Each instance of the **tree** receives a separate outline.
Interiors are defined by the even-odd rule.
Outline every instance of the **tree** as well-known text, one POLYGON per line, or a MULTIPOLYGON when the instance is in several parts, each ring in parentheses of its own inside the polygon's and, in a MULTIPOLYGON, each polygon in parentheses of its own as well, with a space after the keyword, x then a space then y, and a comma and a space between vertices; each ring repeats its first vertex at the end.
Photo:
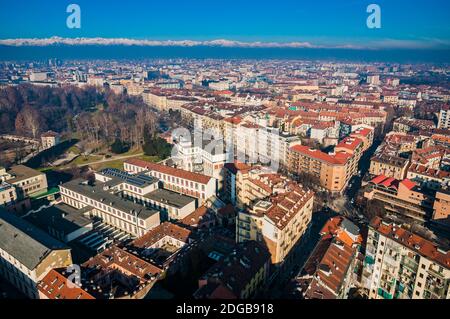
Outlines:
POLYGON ((162 159, 164 159, 168 158, 171 154, 172 149, 172 145, 168 143, 167 142, 167 141, 160 137, 155 134, 149 135, 151 134, 146 133, 144 136, 144 141, 143 150, 146 155, 151 156, 157 156, 162 159))
POLYGON ((127 152, 129 148, 118 138, 116 138, 114 142, 111 146, 111 151, 116 154, 121 154, 127 152))
POLYGON ((366 205, 366 209, 364 213, 365 216, 370 220, 377 216, 380 217, 384 217, 386 213, 386 211, 383 203, 377 200, 369 200, 366 205))
POLYGON ((41 131, 42 127, 40 116, 38 111, 28 106, 19 113, 17 117, 15 122, 16 130, 21 133, 27 135, 31 134, 34 138, 38 137, 38 133, 41 131))

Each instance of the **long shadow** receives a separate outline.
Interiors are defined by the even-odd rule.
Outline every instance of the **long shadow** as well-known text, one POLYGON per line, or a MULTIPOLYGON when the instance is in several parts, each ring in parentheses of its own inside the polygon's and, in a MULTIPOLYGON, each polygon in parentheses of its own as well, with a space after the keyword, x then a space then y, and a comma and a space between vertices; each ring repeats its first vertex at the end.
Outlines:
POLYGON ((70 139, 63 142, 53 147, 43 151, 38 154, 26 162, 25 165, 32 168, 37 168, 41 167, 49 160, 53 158, 57 158, 66 152, 69 148, 78 143, 79 139, 70 139))

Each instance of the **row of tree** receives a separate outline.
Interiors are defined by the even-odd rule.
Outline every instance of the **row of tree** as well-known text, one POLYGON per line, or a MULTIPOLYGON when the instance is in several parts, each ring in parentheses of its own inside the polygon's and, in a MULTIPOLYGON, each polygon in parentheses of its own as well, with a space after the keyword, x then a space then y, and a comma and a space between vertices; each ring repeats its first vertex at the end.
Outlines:
POLYGON ((93 87, 80 88, 71 86, 58 88, 42 87, 27 85, 20 85, 13 87, 6 87, 0 91, 0 134, 9 133, 28 136, 37 138, 43 132, 50 130, 71 135, 76 134, 79 139, 88 143, 92 142, 101 145, 110 145, 118 140, 131 147, 143 144, 145 131, 154 133, 156 129, 156 114, 145 105, 141 98, 137 98, 126 95, 117 95, 108 89, 97 90, 93 87))

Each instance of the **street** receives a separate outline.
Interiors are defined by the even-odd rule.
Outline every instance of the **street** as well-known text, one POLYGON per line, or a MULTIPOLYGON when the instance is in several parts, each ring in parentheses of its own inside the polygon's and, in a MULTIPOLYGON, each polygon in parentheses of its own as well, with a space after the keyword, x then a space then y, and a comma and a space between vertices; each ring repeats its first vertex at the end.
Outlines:
POLYGON ((285 270, 284 270, 277 276, 268 290, 268 297, 273 299, 282 298, 286 293, 286 288, 291 279, 297 276, 313 250, 320 238, 319 232, 325 224, 328 219, 336 215, 335 213, 328 211, 320 211, 314 213, 310 225, 306 234, 293 249, 293 253, 292 260, 285 270))

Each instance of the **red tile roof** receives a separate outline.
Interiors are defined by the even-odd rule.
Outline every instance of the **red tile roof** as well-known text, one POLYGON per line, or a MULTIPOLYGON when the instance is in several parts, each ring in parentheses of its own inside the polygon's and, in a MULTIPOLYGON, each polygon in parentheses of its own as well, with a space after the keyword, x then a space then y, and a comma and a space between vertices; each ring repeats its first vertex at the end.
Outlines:
POLYGON ((346 160, 348 156, 339 155, 338 157, 331 155, 330 155, 319 150, 313 149, 307 146, 301 145, 296 145, 292 147, 291 146, 290 150, 296 152, 323 162, 326 162, 330 164, 345 164, 346 160))
POLYGON ((363 142, 360 138, 354 137, 346 137, 335 147, 338 148, 342 148, 347 149, 352 151, 356 150, 358 146, 359 146, 364 143, 363 142))
POLYGON ((443 251, 438 249, 438 245, 422 237, 392 223, 383 222, 383 220, 379 217, 375 217, 370 224, 371 227, 381 234, 420 254, 425 257, 440 264, 447 268, 450 268, 450 251, 443 251))
POLYGON ((146 275, 157 275, 161 273, 162 269, 128 252, 123 249, 116 246, 112 246, 101 253, 90 259, 81 266, 85 268, 99 268, 107 272, 116 269, 123 269, 123 273, 131 274, 143 281, 148 281, 146 275))
POLYGON ((57 137, 59 134, 55 132, 51 131, 49 131, 47 132, 42 134, 41 137, 57 137))
POLYGON ((94 297, 74 283, 70 281, 58 271, 63 271, 63 269, 55 270, 57 269, 51 269, 47 274, 38 284, 38 291, 50 299, 95 299, 94 297))
POLYGON ((409 180, 410 179, 406 179, 401 182, 401 183, 410 190, 414 188, 417 184, 416 183, 409 180))
POLYGON ((388 178, 384 175, 380 175, 376 177, 371 180, 371 183, 378 184, 379 184, 388 178))
POLYGON ((184 218, 181 221, 182 224, 188 226, 201 227, 202 224, 207 223, 214 220, 216 218, 215 217, 211 211, 205 206, 200 206, 200 207, 195 210, 195 211, 188 215, 184 218))
POLYGON ((132 242, 132 246, 139 248, 148 248, 152 246, 162 239, 167 236, 174 238, 182 242, 187 243, 189 238, 191 235, 191 231, 187 229, 169 222, 165 222, 149 231, 145 234, 132 242))

